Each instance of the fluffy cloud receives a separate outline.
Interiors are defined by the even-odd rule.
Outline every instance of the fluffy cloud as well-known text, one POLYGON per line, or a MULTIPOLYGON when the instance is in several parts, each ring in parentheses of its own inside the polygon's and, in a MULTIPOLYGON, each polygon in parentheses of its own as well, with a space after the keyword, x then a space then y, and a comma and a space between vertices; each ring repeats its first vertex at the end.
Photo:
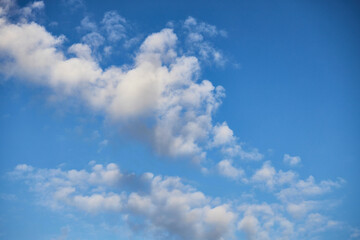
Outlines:
POLYGON ((239 206, 239 210, 243 212, 243 216, 238 224, 238 228, 243 231, 244 231, 248 240, 256 240, 279 239, 291 239, 295 236, 294 233, 294 224, 285 218, 277 208, 277 206, 267 204, 263 203, 264 204, 246 204, 239 206))
POLYGON ((129 223, 138 217, 142 218, 149 229, 157 229, 181 239, 202 239, 219 240, 231 235, 236 217, 229 205, 216 203, 210 198, 188 185, 184 185, 180 178, 155 176, 149 172, 139 176, 122 173, 116 164, 111 163, 105 166, 97 164, 92 167, 91 171, 83 170, 72 170, 66 171, 59 169, 36 169, 25 164, 19 165, 10 174, 13 178, 25 180, 40 197, 42 203, 53 208, 73 208, 95 214, 110 212, 117 212, 126 216, 129 223))
POLYGON ((306 179, 300 179, 297 173, 293 171, 284 171, 280 170, 278 171, 271 165, 270 161, 266 161, 261 168, 257 169, 249 181, 255 185, 259 185, 262 187, 266 186, 267 191, 274 192, 276 196, 285 207, 286 205, 287 212, 295 218, 299 218, 306 215, 311 210, 320 208, 321 203, 317 200, 315 201, 310 199, 326 194, 330 192, 335 188, 341 187, 346 181, 339 177, 337 181, 328 180, 324 180, 317 183, 314 177, 310 176, 306 179))
MULTIPOLYGON (((125 20, 115 12, 106 13, 101 25, 107 34, 99 34, 100 28, 85 17, 81 24, 86 33, 81 43, 76 43, 64 50, 64 36, 54 36, 38 23, 28 21, 32 17, 24 13, 21 21, 12 22, 7 16, 10 3, 0 5, 0 70, 3 75, 50 88, 58 95, 78 100, 91 110, 103 115, 122 127, 132 125, 146 125, 143 138, 160 154, 175 157, 186 157, 204 165, 208 150, 220 149, 224 159, 215 166, 221 175, 249 184, 249 188, 260 185, 267 187, 267 192, 274 195, 280 203, 244 204, 234 210, 234 205, 222 203, 183 183, 180 178, 155 176, 149 172, 139 176, 123 173, 116 164, 94 165, 91 170, 37 169, 26 164, 18 165, 11 175, 28 183, 31 190, 37 193, 42 203, 55 209, 77 209, 94 214, 113 212, 126 215, 129 225, 140 217, 148 229, 156 229, 181 239, 224 239, 233 235, 236 221, 238 231, 245 233, 248 239, 304 239, 301 234, 316 224, 321 228, 333 226, 333 222, 318 211, 321 202, 310 199, 326 193, 343 184, 344 180, 316 182, 312 176, 304 180, 299 179, 294 171, 278 171, 267 161, 247 180, 243 170, 233 165, 235 159, 261 160, 264 156, 256 149, 246 151, 226 122, 214 124, 213 115, 225 94, 222 86, 214 86, 210 81, 199 79, 201 62, 210 58, 221 63, 222 55, 203 39, 208 36, 226 35, 214 26, 199 22, 190 16, 184 23, 190 51, 182 55, 178 48, 179 40, 173 29, 167 28, 147 36, 138 49, 131 64, 119 66, 100 67, 99 58, 94 56, 94 52, 108 40, 113 42, 126 38, 125 20)), ((300 158, 285 154, 284 161, 292 165, 299 164, 300 158)), ((35 11, 41 8, 41 2, 27 6, 35 11)))
POLYGON ((233 135, 233 131, 229 128, 226 122, 225 122, 220 125, 220 123, 213 127, 214 135, 213 145, 217 146, 233 142, 235 140, 233 135))
POLYGON ((236 168, 232 165, 232 161, 228 160, 221 160, 217 165, 218 170, 221 175, 228 177, 235 180, 239 179, 239 178, 244 176, 245 173, 244 172, 242 169, 238 169, 236 168))
MULTIPOLYGON (((269 203, 265 202, 259 203, 255 200, 248 202, 242 200, 239 206, 237 198, 226 202, 217 198, 212 198, 190 186, 183 183, 179 177, 170 177, 156 176, 150 172, 138 175, 121 171, 117 164, 111 163, 106 165, 98 164, 92 161, 90 170, 84 169, 80 170, 46 169, 40 169, 24 164, 17 165, 13 171, 9 173, 12 178, 23 181, 29 185, 30 190, 36 194, 39 203, 55 210, 68 211, 82 211, 93 214, 117 213, 123 216, 130 227, 141 221, 141 226, 156 235, 161 232, 170 239, 208 239, 212 240, 229 239, 243 232, 248 240, 282 239, 280 240, 311 238, 328 229, 339 227, 340 223, 331 219, 321 212, 327 211, 331 204, 318 200, 308 200, 316 193, 311 190, 311 194, 306 190, 301 192, 298 188, 314 188, 309 185, 315 185, 324 189, 316 194, 324 194, 332 188, 337 183, 326 181, 308 184, 309 180, 295 180, 286 188, 281 189, 280 192, 274 191, 274 196, 279 198, 279 202, 269 203), (282 190, 293 189, 299 192, 297 196, 302 200, 290 198, 286 199, 281 198, 282 190)), ((240 170, 232 168, 230 161, 224 160, 218 167, 229 177, 239 178, 244 173, 240 170)), ((278 179, 276 175, 282 172, 274 170, 274 174, 265 175, 278 179)))
MULTIPOLYGON (((213 114, 221 103, 221 99, 224 95, 224 89, 220 86, 215 87, 209 80, 199 81, 200 67, 198 58, 194 56, 179 55, 177 47, 178 38, 172 29, 167 28, 148 36, 141 45, 135 57, 133 65, 113 66, 102 69, 94 56, 94 51, 104 43, 104 38, 96 31, 97 27, 87 18, 82 20, 82 27, 93 31, 83 37, 83 43, 77 43, 70 46, 67 52, 61 51, 65 36, 55 37, 43 27, 33 22, 12 23, 5 15, 0 18, 0 49, 2 65, 0 69, 1 73, 9 77, 16 77, 40 85, 49 87, 59 95, 76 98, 80 100, 91 109, 103 114, 121 125, 137 119, 147 119, 153 123, 148 126, 149 130, 145 131, 143 139, 148 139, 156 151, 161 154, 174 157, 185 156, 199 163, 205 159, 207 149, 221 146, 231 143, 226 150, 232 152, 233 156, 239 155, 243 158, 259 158, 262 154, 244 151, 236 142, 232 131, 226 123, 218 124, 213 124, 212 119, 213 114)), ((124 30, 122 25, 127 21, 115 12, 107 12, 102 22, 110 38, 114 41, 123 37, 124 30)), ((188 27, 196 27, 197 31, 205 34, 214 35, 217 30, 209 25, 191 23, 187 20, 188 27)))
POLYGON ((281 170, 277 172, 273 166, 271 165, 270 161, 266 161, 260 169, 256 170, 256 171, 252 177, 252 181, 256 183, 264 183, 268 188, 272 189, 277 186, 286 184, 290 184, 294 182, 294 181, 297 177, 297 173, 290 171, 285 172, 281 170))
POLYGON ((286 211, 294 218, 299 219, 307 215, 308 212, 314 209, 318 208, 319 203, 316 201, 302 201, 298 203, 292 202, 288 203, 286 207, 286 211))
POLYGON ((261 204, 244 204, 239 206, 238 209, 242 214, 238 223, 238 229, 244 232, 247 240, 267 240, 274 239, 279 240, 302 239, 319 239, 317 234, 330 229, 335 229, 342 225, 341 223, 330 219, 322 214, 315 212, 307 214, 306 217, 300 220, 292 221, 286 217, 286 213, 280 204, 274 204, 263 203, 261 204))

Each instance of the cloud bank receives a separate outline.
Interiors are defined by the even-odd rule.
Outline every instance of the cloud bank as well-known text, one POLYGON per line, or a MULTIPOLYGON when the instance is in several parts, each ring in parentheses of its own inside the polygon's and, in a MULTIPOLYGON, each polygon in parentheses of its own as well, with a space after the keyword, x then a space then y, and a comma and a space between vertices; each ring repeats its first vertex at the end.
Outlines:
MULTIPOLYGON (((117 213, 122 216, 128 226, 139 225, 139 220, 144 230, 151 231, 154 237, 160 233, 168 239, 184 239, 211 240, 232 239, 240 233, 245 234, 247 240, 260 239, 300 239, 316 237, 318 233, 330 229, 341 227, 341 223, 333 220, 320 212, 328 210, 324 201, 311 199, 312 197, 323 195, 342 185, 344 181, 323 181, 317 184, 312 176, 304 181, 295 177, 283 182, 278 180, 273 183, 271 192, 279 201, 271 203, 241 200, 213 198, 187 184, 179 177, 167 177, 146 173, 139 175, 123 172, 117 164, 112 163, 105 165, 90 162, 90 170, 84 169, 78 170, 74 169, 64 170, 60 168, 52 169, 40 169, 24 164, 17 165, 8 176, 15 180, 20 180, 25 182, 29 185, 29 189, 36 194, 38 203, 57 211, 65 212, 80 211, 96 215, 110 213, 117 213)), ((271 177, 275 179, 281 179, 284 173, 275 171, 271 177)), ((255 179, 264 168, 269 168, 268 163, 251 177, 255 179)), ((250 180, 246 182, 256 187, 250 180)))
POLYGON ((31 185, 32 190, 38 194, 40 203, 53 209, 63 209, 73 208, 93 214, 97 214, 109 212, 116 212, 127 216, 126 220, 129 225, 139 217, 143 218, 143 223, 146 228, 162 231, 171 238, 176 237, 183 239, 204 239, 217 240, 230 236, 234 228, 236 214, 232 212, 229 205, 219 203, 188 185, 183 184, 180 178, 156 176, 151 173, 145 173, 139 176, 132 174, 123 173, 116 164, 112 163, 105 166, 92 163, 93 165, 90 171, 84 170, 72 170, 66 171, 59 169, 36 169, 25 164, 19 165, 10 174, 13 178, 25 180, 31 185))

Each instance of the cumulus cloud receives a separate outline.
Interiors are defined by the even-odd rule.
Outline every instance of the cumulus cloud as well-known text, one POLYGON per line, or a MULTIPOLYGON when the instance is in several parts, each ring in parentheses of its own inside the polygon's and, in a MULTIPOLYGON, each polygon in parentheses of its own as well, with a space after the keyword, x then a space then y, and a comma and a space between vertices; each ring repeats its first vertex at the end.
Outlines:
POLYGON ((286 184, 290 184, 294 182, 295 179, 296 181, 297 175, 295 172, 289 171, 285 172, 281 170, 277 172, 273 166, 271 165, 270 161, 266 161, 260 169, 256 170, 256 171, 252 177, 252 181, 256 183, 262 183, 264 184, 271 189, 272 189, 277 186, 286 184))
POLYGON ((256 240, 279 239, 291 239, 295 236, 294 233, 294 224, 284 217, 280 210, 278 212, 277 206, 267 204, 267 203, 261 204, 248 204, 240 205, 239 210, 244 213, 238 225, 238 229, 244 231, 248 240, 256 240))
POLYGON ((226 122, 225 122, 221 124, 217 124, 213 129, 214 135, 213 145, 218 146, 218 145, 222 145, 233 142, 235 140, 233 135, 233 131, 229 128, 226 122))
POLYGON ((232 161, 230 160, 225 160, 227 159, 220 161, 217 165, 218 170, 220 174, 229 178, 236 180, 244 176, 245 172, 241 169, 236 168, 232 165, 232 161))
MULTIPOLYGON (((218 124, 213 124, 212 116, 220 104, 225 90, 220 86, 215 86, 208 80, 199 81, 200 70, 199 59, 194 56, 180 55, 177 48, 178 38, 172 29, 166 28, 147 37, 141 45, 135 57, 133 65, 113 66, 103 69, 93 56, 93 52, 104 43, 104 38, 94 30, 83 37, 83 43, 76 43, 70 46, 67 52, 62 51, 63 36, 55 37, 43 27, 34 22, 12 23, 3 15, 0 22, 0 48, 2 65, 0 69, 1 73, 9 77, 16 77, 40 85, 49 87, 59 95, 76 98, 80 100, 91 109, 105 115, 113 121, 121 124, 137 119, 147 119, 153 123, 148 126, 147 136, 142 138, 148 140, 157 152, 164 155, 175 157, 187 157, 198 163, 202 162, 206 157, 206 152, 208 148, 220 147, 231 142, 230 150, 234 157, 237 153, 246 158, 259 158, 260 154, 256 152, 247 153, 236 142, 232 131, 226 123, 218 124)), ((110 38, 116 40, 123 37, 124 31, 122 25, 127 21, 115 12, 107 12, 102 22, 110 38)), ((198 31, 212 35, 215 29, 206 25, 200 24, 198 31)), ((84 28, 96 30, 96 26, 86 18, 81 21, 84 28)))
POLYGON ((287 219, 287 214, 281 204, 270 204, 266 203, 258 204, 250 203, 252 204, 243 204, 237 207, 241 215, 238 224, 238 229, 244 232, 247 240, 265 240, 276 239, 280 240, 301 239, 319 239, 319 233, 327 230, 339 228, 341 223, 333 220, 323 214, 316 212, 309 213, 302 219, 297 219, 294 221, 288 218, 287 219))
MULTIPOLYGON (((282 190, 273 194, 281 201, 272 203, 258 203, 254 200, 247 202, 242 200, 239 206, 236 199, 228 200, 210 197, 190 185, 184 184, 181 178, 157 176, 151 173, 145 173, 138 175, 122 171, 117 164, 111 163, 104 166, 93 161, 89 163, 90 169, 75 170, 52 169, 40 169, 24 164, 17 165, 8 175, 14 179, 24 181, 32 192, 36 193, 37 202, 52 209, 64 211, 81 211, 93 214, 117 213, 123 216, 130 227, 141 221, 143 228, 155 235, 161 232, 169 238, 182 239, 208 239, 213 240, 230 239, 239 232, 244 233, 248 240, 257 239, 303 239, 315 236, 325 230, 337 227, 341 224, 325 215, 320 211, 327 211, 331 204, 315 200, 307 200, 314 195, 299 191, 300 200, 291 198, 285 199, 278 197, 282 190)), ((224 159, 219 166, 219 170, 224 172, 228 177, 235 178, 242 177, 243 172, 232 167, 230 161, 224 159)), ((298 180, 285 189, 294 188, 304 185, 305 180, 298 180)), ((324 181, 317 185, 326 188, 337 184, 324 181)), ((275 175, 281 172, 275 170, 275 175)), ((324 194, 331 189, 321 192, 324 194)))
MULTIPOLYGON (((147 36, 135 52, 132 64, 102 68, 94 52, 108 41, 114 42, 126 38, 126 20, 115 12, 106 12, 100 27, 85 17, 80 26, 87 32, 80 43, 74 43, 64 51, 64 36, 54 36, 38 23, 27 21, 32 17, 23 13, 25 17, 20 21, 12 22, 7 16, 12 4, 8 3, 0 6, 0 72, 5 76, 47 87, 61 97, 77 99, 90 110, 103 115, 121 127, 135 126, 128 131, 146 124, 146 131, 142 131, 143 137, 158 154, 174 157, 185 157, 199 164, 206 164, 207 151, 220 150, 222 160, 215 166, 220 174, 243 183, 265 186, 281 204, 261 203, 243 204, 235 210, 233 204, 214 199, 188 185, 183 184, 180 178, 156 176, 149 172, 139 176, 122 172, 116 164, 103 165, 92 163, 92 170, 38 169, 25 164, 18 165, 11 174, 14 178, 25 180, 40 199, 41 203, 54 209, 76 209, 94 214, 114 212, 128 216, 126 220, 130 225, 139 218, 144 219, 144 227, 161 231, 181 239, 225 239, 234 235, 236 221, 238 230, 245 233, 248 239, 294 239, 315 223, 323 226, 334 226, 333 222, 319 212, 319 202, 310 198, 327 193, 343 184, 344 180, 316 182, 313 176, 301 181, 295 172, 278 170, 266 161, 249 179, 245 179, 245 172, 234 164, 235 158, 260 161, 264 156, 256 149, 246 150, 245 145, 239 141, 227 123, 214 123, 213 116, 225 95, 224 87, 212 85, 211 81, 199 79, 201 62, 212 59, 222 63, 222 54, 204 39, 208 36, 226 36, 225 32, 219 30, 214 26, 200 22, 190 17, 184 21, 184 28, 187 34, 187 43, 194 48, 184 55, 179 49, 179 39, 172 28, 166 28, 147 36), (106 34, 100 34, 101 27, 106 34), (296 220, 291 222, 286 216, 296 220)), ((292 165, 299 164, 300 158, 285 154, 284 161, 292 165)), ((29 5, 31 12, 44 7, 39 2, 29 5)), ((103 147, 107 145, 106 139, 98 146, 103 147)))
POLYGON ((90 171, 84 170, 73 170, 65 171, 61 169, 36 169, 27 165, 19 165, 9 174, 17 179, 26 180, 34 192, 38 193, 43 204, 53 208, 73 208, 90 213, 95 214, 110 212, 116 212, 127 216, 127 220, 131 221, 137 217, 142 217, 150 229, 157 229, 182 239, 201 239, 220 240, 231 235, 236 215, 227 204, 220 204, 188 185, 183 184, 180 178, 156 176, 151 173, 145 173, 139 176, 123 173, 116 164, 111 163, 107 165, 95 164, 90 171))
POLYGON ((313 209, 317 206, 319 206, 319 202, 310 200, 309 199, 323 195, 332 191, 333 189, 341 187, 345 182, 343 178, 338 178, 337 181, 328 180, 324 180, 317 183, 314 177, 310 176, 305 179, 299 179, 299 175, 293 171, 287 171, 277 170, 272 166, 270 161, 265 161, 262 167, 256 170, 250 180, 251 183, 262 187, 266 187, 268 191, 275 192, 275 196, 284 204, 286 205, 289 213, 295 217, 301 216, 308 212, 309 209, 313 209))

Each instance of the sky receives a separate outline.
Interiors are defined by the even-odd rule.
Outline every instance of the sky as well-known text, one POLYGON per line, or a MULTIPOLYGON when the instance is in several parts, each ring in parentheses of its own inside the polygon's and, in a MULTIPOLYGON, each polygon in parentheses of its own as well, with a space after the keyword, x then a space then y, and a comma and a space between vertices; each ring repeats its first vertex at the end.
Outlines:
POLYGON ((30 1, 0 0, 0 239, 52 240, 95 239, 253 240, 360 239, 360 161, 360 4, 356 1, 262 1, 137 1, 96 1, 92 0, 30 1))

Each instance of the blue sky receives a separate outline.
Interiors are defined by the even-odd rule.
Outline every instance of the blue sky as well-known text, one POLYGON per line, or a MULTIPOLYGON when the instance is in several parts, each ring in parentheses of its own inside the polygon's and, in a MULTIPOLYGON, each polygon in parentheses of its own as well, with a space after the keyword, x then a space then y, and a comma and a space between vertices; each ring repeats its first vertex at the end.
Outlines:
POLYGON ((278 239, 360 239, 359 145, 360 141, 360 89, 359 4, 355 1, 214 1, 131 1, 91 1, 73 0, 51 1, 22 1, 0 0, 0 230, 0 239, 178 239, 215 240, 236 239, 255 240, 278 239))

